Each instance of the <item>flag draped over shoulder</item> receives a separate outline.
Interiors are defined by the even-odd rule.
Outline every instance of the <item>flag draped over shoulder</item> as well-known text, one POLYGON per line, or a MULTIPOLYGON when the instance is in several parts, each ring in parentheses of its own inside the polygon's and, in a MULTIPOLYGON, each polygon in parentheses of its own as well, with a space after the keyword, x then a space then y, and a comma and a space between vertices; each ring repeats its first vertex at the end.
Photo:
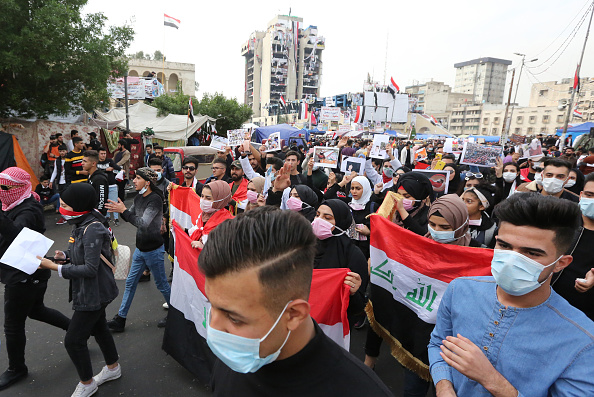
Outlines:
MULTIPOLYGON (((175 242, 174 271, 169 310, 162 348, 183 366, 205 383, 209 383, 212 367, 216 359, 206 343, 206 319, 210 306, 205 294, 205 278, 198 266, 199 249, 191 248, 191 239, 184 230, 193 226, 200 212, 199 198, 191 188, 179 187, 170 191, 170 214, 175 242)), ((340 268, 338 269, 314 269, 309 301, 311 306, 311 314, 325 334, 348 351, 350 343, 350 336, 347 312, 350 296, 350 288, 343 282, 349 269, 340 268)))
POLYGON ((419 335, 412 334, 427 332, 426 339, 435 323, 440 302, 449 282, 459 277, 490 275, 493 250, 441 244, 407 230, 378 215, 373 215, 371 219, 370 278, 372 285, 372 294, 370 302, 366 308, 371 325, 375 332, 390 344, 393 356, 403 365, 425 379, 430 380, 429 370, 424 357, 418 357, 420 352, 426 352, 426 342, 418 343, 419 335), (412 324, 406 327, 401 326, 404 319, 398 316, 420 319, 416 321, 417 331, 412 324), (416 342, 410 344, 406 342, 416 338, 416 342), (395 310, 396 306, 403 310, 395 310))

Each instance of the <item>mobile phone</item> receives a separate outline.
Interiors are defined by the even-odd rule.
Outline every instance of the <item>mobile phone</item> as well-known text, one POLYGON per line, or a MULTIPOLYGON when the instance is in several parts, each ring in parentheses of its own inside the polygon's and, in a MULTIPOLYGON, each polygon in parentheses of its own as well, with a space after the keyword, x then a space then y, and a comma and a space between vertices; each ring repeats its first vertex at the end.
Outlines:
POLYGON ((436 154, 435 158, 440 161, 441 161, 442 157, 442 153, 436 153, 436 154))

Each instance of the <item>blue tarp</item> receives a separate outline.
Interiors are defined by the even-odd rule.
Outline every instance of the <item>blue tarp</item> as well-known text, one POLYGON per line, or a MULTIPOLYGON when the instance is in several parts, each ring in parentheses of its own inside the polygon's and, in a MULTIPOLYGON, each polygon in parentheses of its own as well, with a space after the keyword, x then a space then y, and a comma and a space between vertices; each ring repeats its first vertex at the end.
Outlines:
MULTIPOLYGON (((594 123, 592 122, 587 122, 567 129, 567 131, 566 135, 570 135, 574 137, 576 137, 590 132, 590 128, 594 127, 594 123)), ((559 130, 558 128, 556 135, 561 137, 563 129, 561 128, 559 130)))
POLYGON ((498 136, 493 136, 475 135, 470 135, 469 138, 472 137, 476 140, 475 141, 482 138, 486 142, 491 142, 495 143, 500 141, 500 137, 498 136))
POLYGON ((287 141, 291 137, 298 137, 303 134, 305 138, 308 142, 310 134, 305 130, 301 130, 297 128, 291 126, 287 124, 279 124, 279 125, 260 127, 256 128, 254 133, 253 138, 256 143, 261 143, 263 139, 267 139, 271 134, 276 132, 280 132, 281 139, 287 141))
POLYGON ((436 137, 441 138, 449 138, 453 137, 445 134, 416 134, 415 139, 425 140, 426 139, 435 139, 436 137))

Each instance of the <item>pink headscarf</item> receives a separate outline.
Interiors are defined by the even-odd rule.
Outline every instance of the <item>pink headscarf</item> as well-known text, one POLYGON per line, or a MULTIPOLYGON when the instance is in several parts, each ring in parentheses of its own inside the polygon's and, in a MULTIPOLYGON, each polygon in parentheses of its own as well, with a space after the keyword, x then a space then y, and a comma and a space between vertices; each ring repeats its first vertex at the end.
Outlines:
POLYGON ((33 196, 38 202, 40 199, 37 193, 31 191, 31 186, 30 175, 22 169, 17 167, 11 167, 4 170, 0 175, 0 185, 9 186, 17 186, 8 190, 0 189, 0 200, 2 203, 2 211, 8 211, 20 204, 26 199, 33 195, 33 196))

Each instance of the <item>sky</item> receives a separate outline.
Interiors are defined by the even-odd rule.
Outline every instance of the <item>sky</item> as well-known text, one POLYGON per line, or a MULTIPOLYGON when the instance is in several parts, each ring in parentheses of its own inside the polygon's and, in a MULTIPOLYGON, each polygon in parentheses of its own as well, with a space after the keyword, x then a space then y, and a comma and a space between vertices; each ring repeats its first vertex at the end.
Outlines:
MULTIPOLYGON (((90 0, 82 13, 104 12, 110 25, 128 24, 135 29, 135 37, 128 53, 163 51, 169 61, 196 64, 196 80, 199 84, 198 96, 216 92, 243 100, 245 59, 241 56, 241 47, 253 31, 263 31, 277 14, 289 14, 303 18, 303 26, 315 25, 326 40, 326 49, 322 52, 323 72, 321 83, 321 97, 361 91, 368 72, 381 84, 392 76, 401 89, 416 82, 441 81, 453 87, 455 75, 454 63, 485 57, 501 58, 513 61, 511 68, 520 66, 521 58, 513 53, 526 54, 526 60, 539 59, 530 63, 532 75, 523 70, 517 97, 519 105, 528 106, 531 84, 573 77, 583 45, 589 14, 579 29, 574 31, 592 0, 566 0, 557 2, 537 0, 502 0, 487 2, 473 0, 423 1, 326 1, 310 2, 298 1, 216 1, 90 0), (163 26, 163 13, 182 21, 179 30, 163 26)), ((581 77, 594 77, 594 38, 591 34, 582 65, 581 77)), ((509 87, 511 72, 506 81, 509 87)))

